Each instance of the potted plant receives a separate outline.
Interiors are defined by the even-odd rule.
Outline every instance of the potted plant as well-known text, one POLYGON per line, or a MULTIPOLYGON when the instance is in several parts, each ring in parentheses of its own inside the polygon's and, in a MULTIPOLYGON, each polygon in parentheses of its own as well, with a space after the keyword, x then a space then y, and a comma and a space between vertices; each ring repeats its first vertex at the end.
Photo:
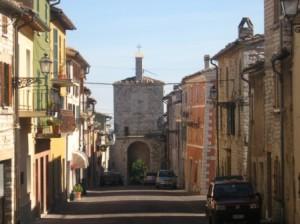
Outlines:
POLYGON ((60 134, 60 126, 62 122, 61 120, 57 118, 53 118, 52 123, 53 133, 56 134, 60 134))
POLYGON ((75 199, 80 200, 81 200, 81 195, 83 191, 83 186, 82 188, 81 184, 76 184, 73 188, 74 196, 75 194, 75 199))

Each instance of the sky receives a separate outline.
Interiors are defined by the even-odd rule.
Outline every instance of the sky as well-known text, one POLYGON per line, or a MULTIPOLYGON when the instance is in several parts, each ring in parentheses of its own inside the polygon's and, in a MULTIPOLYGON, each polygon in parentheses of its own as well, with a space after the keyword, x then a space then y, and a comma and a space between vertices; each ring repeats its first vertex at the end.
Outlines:
MULTIPOLYGON (((262 34, 264 30, 263 0, 254 0, 248 1, 240 0, 121 0, 61 0, 60 6, 78 29, 67 33, 67 45, 80 51, 91 66, 91 70, 87 77, 87 82, 112 83, 135 75, 135 55, 138 45, 142 46, 141 50, 144 55, 144 62, 145 75, 169 83, 178 83, 185 76, 195 73, 203 68, 203 58, 204 54, 214 55, 227 44, 235 40, 238 34, 238 25, 243 17, 249 17, 254 25, 254 32, 262 34)), ((92 97, 97 100, 96 111, 113 115, 113 87, 109 85, 86 85, 92 92, 92 97)), ((172 86, 165 86, 165 94, 172 90, 172 86)))

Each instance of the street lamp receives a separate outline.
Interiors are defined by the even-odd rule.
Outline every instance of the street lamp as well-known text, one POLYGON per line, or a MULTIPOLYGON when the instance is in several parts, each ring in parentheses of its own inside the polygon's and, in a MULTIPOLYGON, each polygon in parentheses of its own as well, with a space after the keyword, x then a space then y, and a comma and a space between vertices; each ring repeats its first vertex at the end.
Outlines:
POLYGON ((291 17, 293 17, 297 15, 299 7, 299 0, 281 0, 281 2, 283 10, 284 15, 290 18, 291 17))
POLYGON ((49 57, 48 54, 44 54, 44 56, 40 59, 39 63, 40 63, 41 72, 46 76, 50 73, 50 69, 52 62, 49 57))

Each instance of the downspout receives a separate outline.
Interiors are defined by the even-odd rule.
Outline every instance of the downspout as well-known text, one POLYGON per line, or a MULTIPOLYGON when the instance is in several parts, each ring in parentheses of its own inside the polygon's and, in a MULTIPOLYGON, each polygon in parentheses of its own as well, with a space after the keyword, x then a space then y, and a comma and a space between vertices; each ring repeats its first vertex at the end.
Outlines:
MULTIPOLYGON (((243 82, 244 81, 248 86, 248 97, 250 101, 251 94, 251 85, 249 79, 248 79, 244 76, 246 73, 247 69, 245 69, 241 72, 240 76, 243 82)), ((248 150, 247 154, 248 158, 247 163, 247 172, 245 173, 249 173, 248 178, 251 177, 251 150, 249 150, 249 146, 248 145, 248 150)), ((252 130, 253 123, 252 120, 250 122, 250 116, 249 118, 250 112, 250 110, 248 114, 248 115, 250 123, 251 129, 252 130)), ((249 142, 251 142, 250 137, 250 128, 248 128, 248 132, 249 142)), ((250 106, 250 102, 249 101, 249 104, 250 106)))
POLYGON ((219 149, 220 151, 219 142, 219 68, 217 64, 215 63, 213 57, 210 61, 211 64, 215 67, 216 71, 216 134, 217 156, 217 168, 216 175, 219 176, 220 174, 220 154, 219 149))
MULTIPOLYGON (((281 223, 283 224, 285 221, 285 187, 284 183, 285 179, 285 153, 284 148, 285 144, 284 140, 284 105, 285 107, 284 100, 284 91, 283 76, 282 72, 277 70, 276 67, 276 63, 277 61, 281 62, 285 59, 290 55, 289 51, 285 48, 282 48, 281 52, 278 54, 273 55, 272 60, 271 58, 273 72, 278 76, 280 83, 280 130, 281 128, 280 137, 281 141, 280 145, 281 163, 281 174, 282 172, 281 179, 281 190, 282 202, 281 200, 282 206, 282 218, 281 223)), ((281 71, 282 69, 282 65, 280 65, 281 67, 281 71)))

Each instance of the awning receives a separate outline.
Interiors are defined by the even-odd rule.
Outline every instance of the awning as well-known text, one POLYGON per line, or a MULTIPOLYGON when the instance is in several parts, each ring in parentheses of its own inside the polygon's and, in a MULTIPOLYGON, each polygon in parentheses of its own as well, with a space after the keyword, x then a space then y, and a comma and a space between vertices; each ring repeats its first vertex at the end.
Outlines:
POLYGON ((72 159, 71 168, 74 169, 86 168, 90 165, 89 164, 88 158, 85 152, 79 151, 74 151, 72 155, 72 159))

